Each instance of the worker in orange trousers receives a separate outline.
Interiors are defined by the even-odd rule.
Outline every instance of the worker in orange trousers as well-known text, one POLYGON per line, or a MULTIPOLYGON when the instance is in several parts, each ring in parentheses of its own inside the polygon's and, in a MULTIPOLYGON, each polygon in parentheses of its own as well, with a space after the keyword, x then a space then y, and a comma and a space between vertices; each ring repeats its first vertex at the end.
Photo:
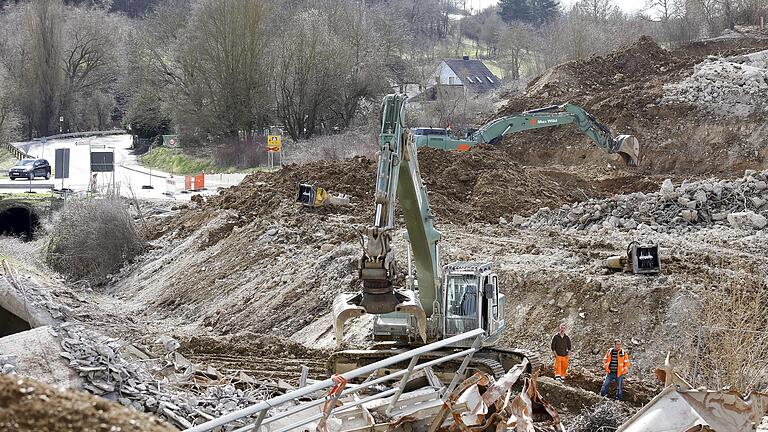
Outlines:
POLYGON ((566 333, 567 327, 565 323, 560 323, 559 330, 552 338, 551 347, 554 357, 554 371, 555 379, 562 383, 567 373, 569 362, 569 358, 572 347, 570 338, 566 333))

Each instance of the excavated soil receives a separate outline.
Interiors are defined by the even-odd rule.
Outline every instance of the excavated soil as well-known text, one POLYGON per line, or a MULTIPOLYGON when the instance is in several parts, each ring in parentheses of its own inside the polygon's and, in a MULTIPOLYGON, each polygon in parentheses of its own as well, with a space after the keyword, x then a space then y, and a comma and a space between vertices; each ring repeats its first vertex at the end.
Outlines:
POLYGON ((10 375, 0 375, 0 430, 19 432, 133 432, 170 432, 176 429, 147 414, 142 414, 103 399, 83 392, 63 391, 35 381, 10 375))
MULTIPOLYGON (((647 174, 703 175, 707 174, 730 175, 765 166, 765 159, 768 153, 761 144, 768 136, 768 130, 761 116, 737 117, 715 117, 704 110, 687 104, 661 105, 664 84, 676 82, 691 74, 693 66, 710 55, 728 56, 753 52, 768 48, 768 39, 747 36, 734 40, 702 42, 673 51, 665 50, 647 36, 617 52, 557 66, 530 83, 524 94, 510 99, 497 115, 507 115, 538 107, 569 102, 579 105, 610 127, 614 134, 631 134, 637 137, 642 147, 640 173, 647 174)), ((616 164, 616 159, 605 154, 573 127, 545 129, 509 135, 503 141, 502 146, 517 162, 541 166, 555 163, 573 166, 604 167, 608 164, 616 164)))

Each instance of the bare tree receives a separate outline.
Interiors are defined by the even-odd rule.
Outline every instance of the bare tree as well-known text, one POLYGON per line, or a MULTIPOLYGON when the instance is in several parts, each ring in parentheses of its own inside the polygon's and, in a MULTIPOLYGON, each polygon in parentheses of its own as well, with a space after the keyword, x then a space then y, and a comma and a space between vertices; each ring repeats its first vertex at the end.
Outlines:
POLYGON ((500 58, 508 74, 507 77, 513 79, 519 79, 521 75, 521 71, 525 57, 530 57, 531 52, 536 48, 537 41, 537 37, 534 31, 530 26, 523 23, 516 22, 512 24, 502 33, 500 43, 500 58))
POLYGON ((613 0, 580 0, 576 3, 575 8, 592 21, 605 21, 610 15, 615 13, 618 9, 613 0))
POLYGON ((60 0, 37 0, 31 4, 27 16, 31 45, 31 63, 32 81, 29 83, 33 88, 40 105, 36 118, 36 126, 38 134, 42 136, 50 134, 58 109, 59 102, 58 97, 63 81, 63 76, 61 68, 63 7, 60 0))

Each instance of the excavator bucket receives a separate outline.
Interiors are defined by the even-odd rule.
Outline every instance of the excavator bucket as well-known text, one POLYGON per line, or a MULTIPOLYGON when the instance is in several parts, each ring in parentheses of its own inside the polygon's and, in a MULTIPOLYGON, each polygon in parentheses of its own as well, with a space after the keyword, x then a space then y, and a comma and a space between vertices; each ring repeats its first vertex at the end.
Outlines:
POLYGON ((411 290, 397 290, 393 292, 380 294, 362 293, 341 293, 334 298, 333 305, 333 324, 337 345, 341 345, 343 338, 344 323, 350 319, 359 317, 367 313, 373 313, 378 314, 392 312, 397 312, 411 316, 415 321, 419 336, 425 343, 427 336, 427 319, 426 314, 418 299, 417 295, 411 290))
POLYGON ((334 196, 330 194, 324 189, 315 184, 307 183, 300 183, 298 186, 297 197, 296 201, 307 207, 320 207, 326 205, 350 205, 349 197, 345 195, 334 196))
POLYGON ((634 167, 639 166, 640 148, 640 144, 636 137, 629 135, 621 135, 616 138, 614 145, 614 151, 619 154, 627 166, 631 166, 634 167))
POLYGON ((318 187, 314 184, 304 183, 300 183, 298 186, 297 197, 296 201, 301 204, 310 207, 315 207, 316 200, 318 192, 318 187))

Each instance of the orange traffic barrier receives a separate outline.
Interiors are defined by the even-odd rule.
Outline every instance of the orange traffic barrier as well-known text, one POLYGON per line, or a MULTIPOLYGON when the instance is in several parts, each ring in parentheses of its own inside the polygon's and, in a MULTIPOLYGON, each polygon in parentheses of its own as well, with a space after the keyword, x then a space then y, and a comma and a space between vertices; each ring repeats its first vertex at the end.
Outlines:
POLYGON ((205 189, 205 173, 203 172, 199 174, 194 176, 185 176, 184 191, 197 191, 205 189))

